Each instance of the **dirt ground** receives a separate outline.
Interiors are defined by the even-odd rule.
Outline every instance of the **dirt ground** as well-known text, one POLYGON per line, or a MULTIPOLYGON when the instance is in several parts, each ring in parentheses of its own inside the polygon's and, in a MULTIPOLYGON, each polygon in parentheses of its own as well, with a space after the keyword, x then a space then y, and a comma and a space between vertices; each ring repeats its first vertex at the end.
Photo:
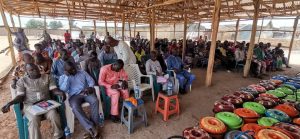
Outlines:
MULTIPOLYGON (((192 71, 196 76, 197 78, 193 84, 192 91, 185 95, 180 96, 180 116, 172 116, 166 123, 162 119, 162 115, 153 113, 155 104, 151 100, 150 94, 144 97, 146 105, 149 126, 145 127, 141 126, 134 131, 134 133, 129 135, 127 132, 127 127, 124 125, 113 123, 107 119, 102 130, 102 136, 106 139, 127 139, 131 138, 140 139, 151 139, 155 138, 164 139, 174 135, 181 135, 183 130, 188 127, 196 125, 201 117, 212 115, 212 111, 213 103, 225 94, 230 93, 242 87, 244 87, 259 81, 259 79, 253 78, 243 78, 241 72, 239 73, 234 72, 230 73, 223 71, 218 71, 214 73, 213 82, 213 86, 208 88, 204 86, 206 71, 205 69, 193 69, 192 71)), ((4 114, 0 113, 0 139, 17 139, 18 135, 13 109, 10 113, 4 114)), ((2 106, 11 99, 9 88, 9 79, 4 84, 0 86, 0 106, 2 106)), ((269 79, 273 75, 281 74, 294 75, 298 72, 300 72, 300 64, 291 66, 294 67, 283 72, 273 72, 269 73, 269 77, 265 77, 265 79, 269 79)), ((41 129, 45 139, 50 139, 52 132, 49 121, 43 121, 41 129)), ((84 131, 76 119, 75 134, 73 135, 73 139, 81 139, 83 135, 84 131)))

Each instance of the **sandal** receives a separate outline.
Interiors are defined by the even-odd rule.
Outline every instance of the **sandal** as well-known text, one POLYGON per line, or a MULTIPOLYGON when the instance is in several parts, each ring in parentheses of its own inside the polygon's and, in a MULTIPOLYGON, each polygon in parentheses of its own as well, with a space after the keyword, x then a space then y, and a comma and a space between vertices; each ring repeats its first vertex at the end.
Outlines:
POLYGON ((92 138, 91 134, 87 132, 86 134, 85 132, 83 138, 86 139, 92 139, 92 138))

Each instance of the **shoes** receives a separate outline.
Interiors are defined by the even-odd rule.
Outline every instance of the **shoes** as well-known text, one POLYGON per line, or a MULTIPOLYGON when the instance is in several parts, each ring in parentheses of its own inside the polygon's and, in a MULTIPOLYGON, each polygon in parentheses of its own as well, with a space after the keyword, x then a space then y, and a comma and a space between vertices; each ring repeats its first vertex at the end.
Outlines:
POLYGON ((118 116, 112 115, 111 114, 111 118, 112 122, 116 123, 120 123, 120 118, 118 116))
POLYGON ((262 79, 263 79, 262 75, 258 75, 257 78, 262 79))
POLYGON ((188 92, 184 89, 181 89, 180 87, 179 92, 179 93, 183 95, 187 93, 188 92))
POLYGON ((280 71, 285 71, 283 69, 279 68, 279 69, 276 70, 280 71))
POLYGON ((292 68, 290 66, 286 66, 286 68, 292 68))

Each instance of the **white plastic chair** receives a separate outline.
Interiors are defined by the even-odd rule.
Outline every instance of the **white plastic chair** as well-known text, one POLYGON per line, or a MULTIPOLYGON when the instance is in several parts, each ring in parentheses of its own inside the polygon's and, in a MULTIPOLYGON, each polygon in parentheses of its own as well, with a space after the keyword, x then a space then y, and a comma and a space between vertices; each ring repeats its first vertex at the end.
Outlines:
MULTIPOLYGON (((176 78, 176 74, 174 70, 167 70, 167 72, 172 72, 173 74, 174 79, 175 77, 175 82, 174 86, 177 87, 174 89, 176 89, 178 93, 179 91, 179 80, 176 78)), ((189 87, 190 93, 192 89, 192 85, 190 85, 189 87)), ((191 73, 191 68, 190 69, 189 67, 188 72, 191 73)), ((165 59, 165 63, 167 67, 167 62, 165 59)))
MULTIPOLYGON (((74 133, 74 129, 75 117, 73 111, 72 113, 72 108, 71 108, 68 100, 66 100, 65 103, 65 111, 67 122, 67 124, 70 129, 70 133, 74 133)), ((99 102, 99 114, 102 114, 104 118, 104 115, 102 107, 101 99, 100 90, 99 86, 94 86, 97 98, 99 102)), ((87 107, 90 105, 86 102, 82 104, 82 107, 87 107)))
POLYGON ((141 92, 151 89, 152 93, 152 97, 153 101, 155 101, 155 97, 153 84, 153 79, 151 75, 144 75, 141 73, 137 64, 131 64, 127 65, 124 65, 124 69, 128 75, 128 83, 129 89, 133 89, 134 85, 132 81, 132 80, 136 81, 134 82, 140 86, 140 90, 141 92), (141 83, 141 78, 144 77, 149 78, 149 83, 141 83))

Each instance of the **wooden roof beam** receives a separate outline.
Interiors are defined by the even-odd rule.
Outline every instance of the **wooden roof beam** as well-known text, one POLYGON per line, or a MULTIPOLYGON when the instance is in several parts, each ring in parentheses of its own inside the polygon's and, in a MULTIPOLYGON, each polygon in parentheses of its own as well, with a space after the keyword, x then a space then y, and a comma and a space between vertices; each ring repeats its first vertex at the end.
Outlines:
POLYGON ((244 9, 242 7, 240 4, 240 1, 238 2, 235 0, 234 1, 240 9, 245 11, 249 18, 253 17, 244 9))
POLYGON ((181 2, 185 1, 183 0, 166 0, 168 1, 164 1, 163 3, 156 4, 149 6, 148 6, 144 8, 138 8, 134 10, 123 12, 126 13, 130 13, 134 12, 143 11, 149 9, 156 8, 156 7, 169 5, 181 2))
POLYGON ((39 8, 37 1, 38 0, 34 0, 35 5, 34 3, 35 8, 37 11, 40 18, 41 18, 41 16, 39 8))

